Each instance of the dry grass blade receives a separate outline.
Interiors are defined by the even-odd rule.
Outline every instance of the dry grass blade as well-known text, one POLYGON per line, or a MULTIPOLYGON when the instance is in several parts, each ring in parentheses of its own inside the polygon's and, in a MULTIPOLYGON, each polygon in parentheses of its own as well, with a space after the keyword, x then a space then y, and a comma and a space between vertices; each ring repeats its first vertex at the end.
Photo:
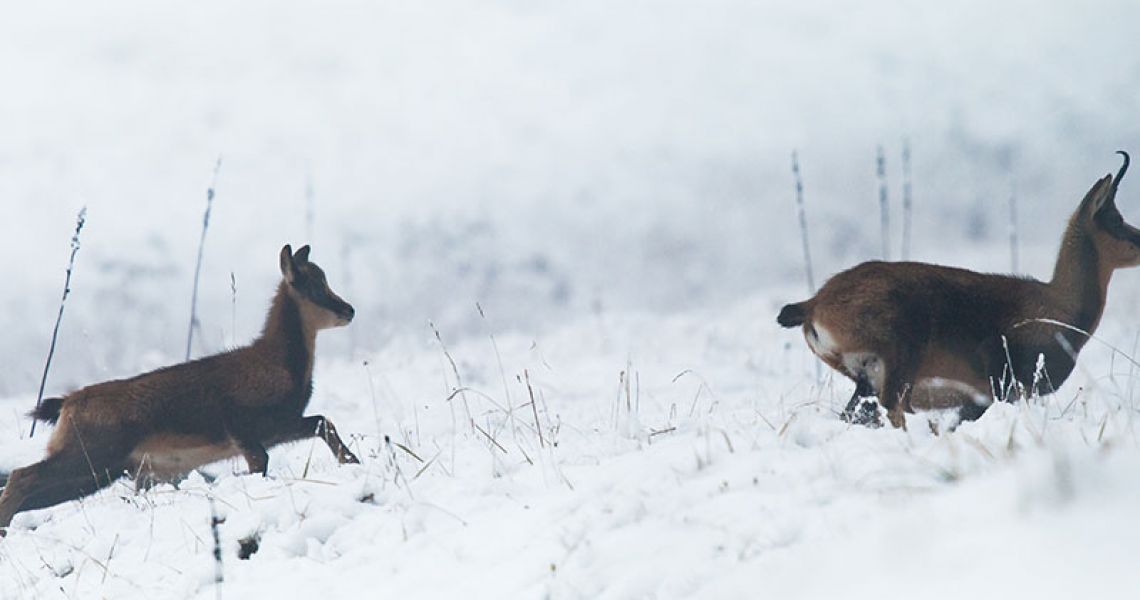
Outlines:
POLYGON ((474 428, 479 432, 483 434, 491 443, 505 454, 508 453, 507 449, 502 446, 497 440, 476 423, 474 423, 474 428))
POLYGON ((423 459, 405 445, 398 442, 393 442, 393 445, 400 449, 409 455, 417 461, 421 463, 425 463, 423 459))
POLYGON ((779 430, 777 435, 782 438, 788 429, 791 424, 797 419, 798 413, 793 413, 779 430))
POLYGON ((1140 367, 1140 363, 1127 353, 1110 343, 1101 338, 1075 326, 1059 321, 1053 319, 1043 318, 1034 318, 1019 322, 1012 327, 1016 329, 1033 323, 1040 323, 1052 325, 1083 335, 1088 338, 1099 342, 1113 351, 1120 354, 1121 356, 1134 366, 1140 367))
POLYGON ((535 427, 540 443, 540 447, 545 447, 545 443, 540 422, 539 419, 533 389, 529 378, 529 374, 528 370, 524 369, 524 377, 529 396, 535 423, 535 427))
POLYGON ((437 451, 437 454, 427 461, 413 476, 412 480, 416 480, 430 467, 435 463, 440 454, 437 451))
POLYGON ((310 444, 310 448, 305 462, 301 479, 306 479, 308 475, 314 451, 316 441, 315 437, 310 444))
POLYGON ((474 426, 474 422, 465 392, 468 389, 463 385, 462 380, 457 364, 445 344, 440 333, 432 321, 428 320, 428 324, 439 344, 441 349, 451 368, 456 381, 456 390, 448 397, 448 401, 458 393, 462 399, 464 404, 464 408, 469 422, 474 426))
POLYGON ((992 461, 997 459, 996 458, 985 445, 975 438, 966 434, 959 434, 959 437, 967 442, 972 447, 992 461))

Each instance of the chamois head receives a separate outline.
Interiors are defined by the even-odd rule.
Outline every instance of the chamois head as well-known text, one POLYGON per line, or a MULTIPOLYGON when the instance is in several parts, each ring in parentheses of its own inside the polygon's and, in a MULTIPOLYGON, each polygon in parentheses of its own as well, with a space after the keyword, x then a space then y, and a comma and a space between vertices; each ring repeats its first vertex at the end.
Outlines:
POLYGON ((317 265, 309 261, 310 246, 306 245, 293 253, 290 245, 285 245, 280 252, 280 268, 289 293, 297 302, 306 318, 316 329, 323 329, 346 325, 352 321, 355 313, 354 308, 330 289, 324 271, 317 265))
POLYGON ((1086 234, 1090 235, 1104 266, 1115 269, 1140 265, 1140 230, 1125 222, 1115 203, 1115 198, 1118 186, 1130 163, 1129 155, 1123 151, 1118 151, 1124 158, 1124 163, 1115 177, 1107 176, 1098 181, 1090 190, 1082 202, 1076 217, 1086 234))

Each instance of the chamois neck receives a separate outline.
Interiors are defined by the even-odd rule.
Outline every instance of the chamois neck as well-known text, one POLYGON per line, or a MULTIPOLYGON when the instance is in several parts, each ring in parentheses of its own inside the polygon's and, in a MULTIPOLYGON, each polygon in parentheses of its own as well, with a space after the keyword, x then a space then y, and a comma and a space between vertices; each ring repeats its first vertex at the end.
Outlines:
POLYGON ((254 346, 272 360, 284 362, 299 384, 311 380, 316 336, 316 329, 306 325, 300 306, 290 292, 287 282, 282 281, 279 285, 270 307, 263 330, 259 338, 254 342, 254 346))
POLYGON ((1050 285, 1059 295, 1064 305, 1064 311, 1067 323, 1091 333, 1096 327, 1102 315, 1107 295, 1107 290, 1112 271, 1111 267, 1106 267, 1091 236, 1081 228, 1074 217, 1064 234, 1050 285))

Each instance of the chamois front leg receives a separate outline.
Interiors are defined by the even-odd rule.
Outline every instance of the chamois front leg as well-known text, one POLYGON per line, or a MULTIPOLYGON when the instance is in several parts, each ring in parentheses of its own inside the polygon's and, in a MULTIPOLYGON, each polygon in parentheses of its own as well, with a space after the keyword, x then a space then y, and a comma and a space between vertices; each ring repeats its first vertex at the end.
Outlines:
POLYGON ((251 474, 260 474, 264 477, 267 477, 268 461, 268 453, 266 449, 260 442, 254 441, 239 441, 238 445, 242 452, 247 463, 248 469, 251 474))
POLYGON ((269 442, 270 446, 318 436, 324 441, 340 464, 360 464, 359 459, 349 450, 347 446, 339 436, 336 429, 331 421, 321 415, 299 418, 276 431, 269 442))
POLYGON ((321 415, 315 415, 302 419, 315 434, 323 439, 340 464, 360 464, 359 459, 351 452, 339 436, 336 429, 331 421, 321 415))
POLYGON ((264 477, 267 476, 268 464, 268 453, 265 446, 252 431, 245 427, 236 424, 234 419, 228 419, 226 425, 227 433, 241 452, 247 463, 248 469, 251 474, 260 474, 264 477))

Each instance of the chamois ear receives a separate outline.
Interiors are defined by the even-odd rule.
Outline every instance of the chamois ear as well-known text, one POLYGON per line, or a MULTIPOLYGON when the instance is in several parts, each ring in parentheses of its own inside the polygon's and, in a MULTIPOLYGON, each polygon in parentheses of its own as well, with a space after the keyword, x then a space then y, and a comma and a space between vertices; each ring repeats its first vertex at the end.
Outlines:
POLYGON ((282 249, 280 253, 280 267, 282 275, 287 283, 292 283, 294 278, 294 262, 293 253, 290 245, 286 244, 282 249))
POLYGON ((295 264, 303 264, 309 262, 310 246, 306 245, 301 248, 293 255, 293 259, 295 264))
POLYGON ((1112 176, 1108 174, 1095 183, 1090 189, 1082 201, 1078 210, 1081 217, 1087 219, 1091 219, 1103 208, 1113 195, 1112 176))

